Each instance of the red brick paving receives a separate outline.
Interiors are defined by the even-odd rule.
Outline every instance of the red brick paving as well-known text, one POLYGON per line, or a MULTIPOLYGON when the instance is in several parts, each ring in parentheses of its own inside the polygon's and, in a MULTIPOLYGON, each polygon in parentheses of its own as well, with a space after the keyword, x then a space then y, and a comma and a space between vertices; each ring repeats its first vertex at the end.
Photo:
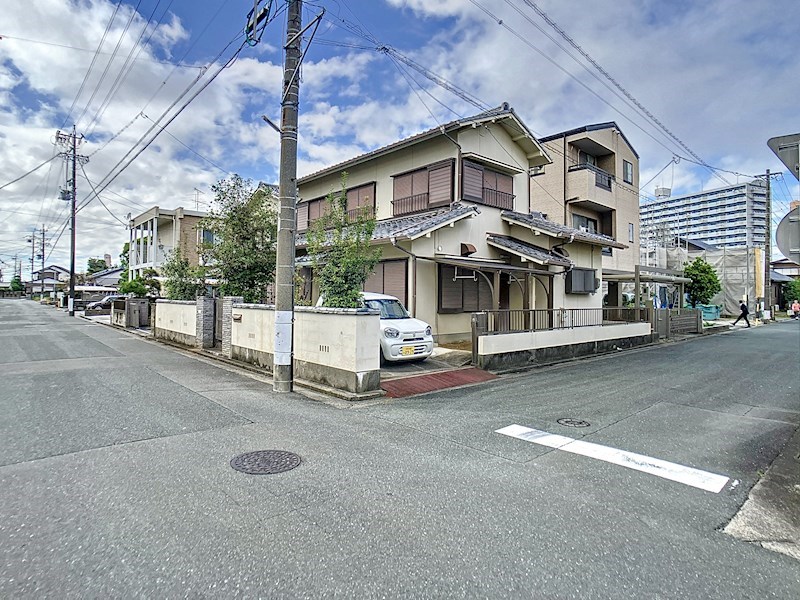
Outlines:
POLYGON ((381 386, 388 397, 395 398, 410 396, 418 394, 492 380, 498 376, 486 371, 472 367, 462 369, 452 370, 394 379, 382 382, 381 386))

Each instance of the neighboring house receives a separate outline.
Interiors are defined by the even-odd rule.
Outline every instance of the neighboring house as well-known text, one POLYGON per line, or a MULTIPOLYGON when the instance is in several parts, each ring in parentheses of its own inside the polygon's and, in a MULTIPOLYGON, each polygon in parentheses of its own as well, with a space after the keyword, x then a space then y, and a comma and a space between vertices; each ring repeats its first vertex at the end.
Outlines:
POLYGON ((648 246, 660 246, 663 238, 677 235, 721 247, 764 247, 767 229, 766 214, 766 182, 761 179, 748 182, 671 198, 669 188, 658 188, 655 200, 644 203, 640 206, 643 243, 648 246))
MULTIPOLYGON (((542 137, 540 141, 553 159, 553 163, 535 171, 531 179, 531 209, 547 214, 548 218, 564 225, 605 235, 625 243, 625 248, 603 247, 602 252, 602 270, 608 276, 613 274, 618 281, 627 276, 632 282, 635 267, 639 260, 639 156, 615 121, 584 126, 542 137)), ((610 304, 619 306, 621 289, 615 281, 609 290, 610 304)))
POLYGON ((199 229, 200 220, 207 216, 207 212, 187 210, 181 207, 169 210, 154 207, 129 220, 130 239, 129 260, 129 279, 141 277, 145 269, 152 268, 158 271, 175 247, 179 247, 191 265, 198 265, 199 261, 198 245, 209 233, 199 229))
POLYGON ((793 279, 797 279, 800 278, 800 266, 793 261, 787 258, 782 258, 771 262, 771 266, 774 272, 787 276, 793 279))
POLYGON ((95 286, 118 287, 123 270, 121 267, 116 267, 103 270, 86 276, 87 283, 95 286))
POLYGON ((43 291, 48 292, 55 291, 62 288, 69 283, 70 275, 69 270, 57 265, 50 265, 42 269, 32 272, 31 281, 26 283, 26 294, 41 294, 43 291))
MULTIPOLYGON (((307 228, 326 211, 326 195, 340 189, 341 172, 347 172, 348 210, 366 210, 378 219, 372 242, 382 247, 382 259, 368 281, 364 290, 392 294, 402 299, 413 315, 430 323, 439 342, 468 337, 472 312, 497 309, 601 307, 601 248, 626 249, 624 245, 601 233, 568 226, 531 211, 531 174, 552 163, 548 152, 507 104, 501 107, 430 130, 298 179, 297 231, 298 265, 308 267, 310 261, 304 256, 307 228)), ((318 291, 311 286, 311 269, 305 268, 307 300, 314 301, 318 291)))

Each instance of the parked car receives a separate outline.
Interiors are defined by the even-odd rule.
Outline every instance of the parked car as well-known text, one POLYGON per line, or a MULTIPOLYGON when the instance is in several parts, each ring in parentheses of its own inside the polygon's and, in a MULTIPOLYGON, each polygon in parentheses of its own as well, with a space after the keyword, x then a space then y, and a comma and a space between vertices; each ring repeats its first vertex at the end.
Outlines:
MULTIPOLYGON (((380 311, 380 351, 382 360, 393 362, 426 360, 432 353, 434 344, 430 325, 422 320, 412 318, 398 298, 389 295, 367 292, 362 292, 362 299, 364 308, 380 311)), ((320 298, 316 305, 321 307, 325 299, 320 298)))
POLYGON ((119 299, 123 299, 127 296, 123 295, 109 295, 98 301, 90 303, 86 306, 86 310, 100 309, 111 308, 113 301, 119 299))

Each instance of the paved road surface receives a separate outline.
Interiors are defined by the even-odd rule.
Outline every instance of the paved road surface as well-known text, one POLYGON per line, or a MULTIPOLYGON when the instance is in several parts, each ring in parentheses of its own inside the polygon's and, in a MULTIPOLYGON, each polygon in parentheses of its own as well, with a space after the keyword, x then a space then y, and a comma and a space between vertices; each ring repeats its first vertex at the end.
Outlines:
POLYGON ((127 334, 22 300, 0 301, 0 598, 170 597, 311 597, 756 598, 800 598, 800 562, 720 533, 796 428, 800 407, 797 355, 800 333, 797 321, 750 329, 507 377, 481 386, 407 399, 352 405, 319 403, 297 394, 277 395, 262 381, 127 334), (729 477, 718 494, 600 460, 494 433, 511 424, 564 435, 729 477), (270 476, 248 476, 230 469, 229 460, 241 452, 276 448, 300 453, 304 463, 292 472, 270 476), (589 421, 590 427, 575 430, 555 423, 564 416, 589 421))

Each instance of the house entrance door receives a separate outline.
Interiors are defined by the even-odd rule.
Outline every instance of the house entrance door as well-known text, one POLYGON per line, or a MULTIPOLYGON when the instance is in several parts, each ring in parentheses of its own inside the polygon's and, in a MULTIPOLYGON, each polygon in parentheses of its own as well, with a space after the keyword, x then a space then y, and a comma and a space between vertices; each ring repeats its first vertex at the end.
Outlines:
POLYGON ((220 347, 222 340, 222 314, 223 312, 222 307, 223 299, 220 297, 214 299, 214 338, 213 342, 215 347, 220 347))

